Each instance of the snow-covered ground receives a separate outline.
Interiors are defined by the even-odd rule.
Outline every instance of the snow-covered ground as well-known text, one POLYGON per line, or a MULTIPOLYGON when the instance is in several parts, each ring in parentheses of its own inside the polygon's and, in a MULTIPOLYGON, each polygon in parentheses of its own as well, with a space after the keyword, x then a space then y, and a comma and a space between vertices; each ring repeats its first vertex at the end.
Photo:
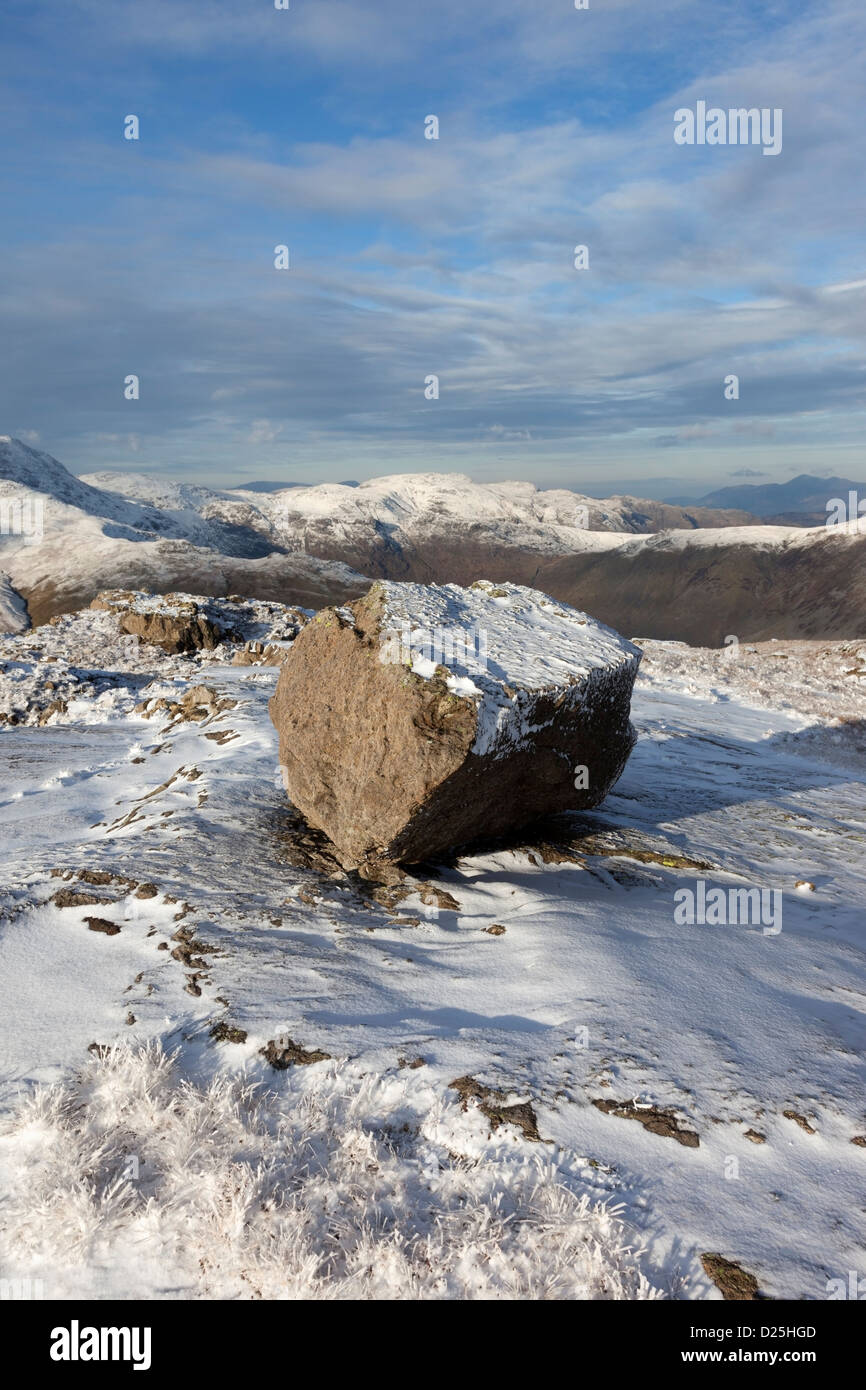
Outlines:
POLYGON ((0 633, 13 633, 25 630, 30 626, 25 602, 16 591, 5 573, 0 573, 0 633))
MULTIPOLYGON (((230 664, 235 647, 178 658, 119 636, 113 614, 89 611, 0 641, 2 913, 0 931, 0 1276, 41 1278, 46 1297, 720 1297, 699 1258, 710 1251, 740 1263, 770 1297, 826 1298, 828 1280, 866 1273, 864 1023, 866 1012, 864 643, 768 643, 727 654, 647 641, 632 712, 640 738, 621 780, 600 809, 510 844, 482 847, 396 887, 376 888, 340 873, 286 805, 267 708, 277 668, 230 664), (763 890, 772 912, 732 921, 730 889, 763 890), (727 921, 690 924, 681 904, 708 902, 722 888, 727 921)), ((274 605, 250 613, 249 634, 266 643, 274 605)))

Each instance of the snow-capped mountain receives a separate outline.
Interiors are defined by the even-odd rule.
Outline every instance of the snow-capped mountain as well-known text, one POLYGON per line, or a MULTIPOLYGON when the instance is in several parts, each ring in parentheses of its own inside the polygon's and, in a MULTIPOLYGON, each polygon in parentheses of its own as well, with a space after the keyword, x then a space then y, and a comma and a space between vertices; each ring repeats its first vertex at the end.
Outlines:
POLYGON ((357 483, 334 483, 245 492, 241 486, 217 494, 194 486, 166 484, 142 475, 105 472, 84 476, 83 481, 137 501, 167 508, 189 505, 207 513, 233 498, 241 498, 270 521, 276 533, 288 536, 312 552, 332 535, 346 541, 353 529, 393 528, 411 533, 464 525, 468 520, 509 538, 511 543, 560 548, 558 529, 648 533, 661 530, 749 524, 757 520, 746 511, 683 507, 634 497, 618 497, 602 500, 564 489, 540 490, 528 481, 477 483, 465 475, 449 473, 394 474, 357 483))
POLYGON ((314 606, 359 595, 367 584, 344 564, 288 551, 262 512, 236 496, 134 476, 124 478, 128 491, 118 491, 72 475, 57 460, 16 440, 0 436, 0 567, 27 603, 31 620, 37 624, 89 601, 103 587, 142 587, 159 592, 177 589, 218 594, 237 592, 314 606))
POLYGON ((278 535, 300 539, 307 553, 343 561, 376 578, 469 584, 482 577, 531 585, 588 611, 620 631, 720 646, 729 633, 743 638, 852 636, 862 632, 866 589, 859 560, 866 552, 866 534, 851 534, 848 528, 769 527, 756 524, 695 527, 693 515, 653 503, 617 498, 603 502, 564 491, 539 492, 529 483, 476 484, 461 476, 431 474, 379 478, 355 487, 325 485, 273 495, 264 502, 278 535))
POLYGON ((266 493, 211 489, 133 474, 101 473, 76 478, 52 457, 9 438, 0 439, 0 506, 20 507, 27 526, 1 528, 0 564, 37 623, 80 606, 105 587, 124 587, 220 594, 232 592, 315 607, 359 596, 366 577, 468 585, 481 577, 543 589, 626 633, 720 646, 729 634, 748 641, 773 637, 846 638, 863 632, 866 537, 845 527, 809 529, 742 524, 748 514, 700 511, 630 498, 594 499, 564 490, 539 491, 529 482, 476 483, 460 474, 406 474, 374 479, 359 485, 325 484, 266 493))

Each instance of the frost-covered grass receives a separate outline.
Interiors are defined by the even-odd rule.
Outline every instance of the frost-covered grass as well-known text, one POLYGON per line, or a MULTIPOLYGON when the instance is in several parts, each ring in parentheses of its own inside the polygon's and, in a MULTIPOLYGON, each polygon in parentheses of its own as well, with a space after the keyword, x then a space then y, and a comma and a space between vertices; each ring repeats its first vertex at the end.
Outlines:
POLYGON ((44 1277, 49 1298, 53 1274, 80 1296, 92 1290, 99 1271, 114 1270, 115 1296, 141 1280, 141 1268, 160 1267, 159 1296, 359 1299, 640 1299, 660 1297, 641 1272, 616 1211, 595 1200, 545 1155, 529 1156, 521 1144, 504 1156, 462 1157, 436 1143, 437 1125, 382 1127, 380 1079, 329 1067, 324 1078, 277 1093, 225 1074, 202 1086, 181 1078, 177 1062, 157 1045, 139 1048, 127 1045, 108 1050, 66 1080, 29 1092, 14 1112, 1 1145, 17 1157, 15 1187, 0 1211, 4 1264, 44 1277))

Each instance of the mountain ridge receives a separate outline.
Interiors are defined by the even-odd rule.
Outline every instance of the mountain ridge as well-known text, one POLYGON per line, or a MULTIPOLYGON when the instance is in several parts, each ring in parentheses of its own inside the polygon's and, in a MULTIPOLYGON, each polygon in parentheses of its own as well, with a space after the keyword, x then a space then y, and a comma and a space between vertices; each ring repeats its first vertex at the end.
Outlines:
POLYGON ((460 474, 396 474, 358 484, 320 484, 265 494, 213 489, 138 474, 94 473, 75 478, 52 456, 0 437, 0 505, 18 496, 40 502, 44 537, 0 534, 0 565, 36 625, 88 603, 101 588, 181 590, 224 596, 232 592, 314 608, 358 597, 374 578, 467 585, 482 578, 540 588, 626 633, 719 646, 731 633, 744 640, 784 637, 859 637, 866 596, 861 563, 866 536, 837 529, 763 525, 750 514, 723 513, 728 525, 697 526, 695 512, 630 498, 591 499, 564 489, 540 490, 527 481, 479 484, 460 474), (680 527, 659 527, 673 517, 680 527))
POLYGON ((814 519, 814 525, 824 524, 827 514, 828 504, 832 498, 841 498, 847 502, 849 492, 854 491, 861 497, 866 496, 866 483, 836 476, 823 478, 808 474, 802 474, 783 483, 755 484, 741 484, 718 489, 699 498, 695 505, 699 507, 743 508, 764 519, 799 516, 814 519))

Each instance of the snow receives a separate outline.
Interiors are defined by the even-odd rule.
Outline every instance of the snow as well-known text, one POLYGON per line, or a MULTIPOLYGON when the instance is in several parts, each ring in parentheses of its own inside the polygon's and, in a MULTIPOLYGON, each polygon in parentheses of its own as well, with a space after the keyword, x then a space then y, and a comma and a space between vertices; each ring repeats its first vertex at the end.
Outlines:
MULTIPOLYGON (((640 552, 643 547, 669 549, 739 543, 770 549, 810 543, 826 534, 825 528, 747 525, 695 529, 691 522, 686 529, 660 532, 658 536, 642 534, 654 504, 630 497, 613 497, 601 500, 563 489, 539 490, 530 482, 478 483, 461 474, 422 473, 390 475, 365 481, 354 487, 337 484, 297 487, 266 495, 240 494, 266 511, 277 535, 299 539, 311 551, 325 537, 336 543, 369 536, 378 527, 423 543, 434 537, 471 536, 473 527, 482 527, 485 536, 516 547, 560 554, 593 552, 621 548, 640 552)), ((688 508, 670 510, 689 517, 688 508)))
POLYGON ((152 1297, 164 1294, 166 1270, 171 1269, 174 1296, 283 1299, 658 1298, 643 1273, 603 1182, 593 1182, 544 1156, 527 1157, 512 1143, 485 1144, 455 1101, 443 1102, 414 1070, 373 1077, 348 1064, 328 1064, 313 1077, 299 1073, 277 1094, 239 1077, 219 1076, 205 1085, 183 1080, 177 1060, 153 1045, 97 1057, 62 1085, 33 1091, 16 1115, 11 1139, 22 1158, 5 1215, 12 1269, 25 1268, 61 1297, 152 1297))
POLYGON ((385 538, 391 551, 403 549, 434 570, 446 567, 450 554, 502 556, 513 550, 546 560, 617 552, 636 564, 658 552, 674 554, 717 548, 769 553, 777 565, 786 553, 814 549, 818 565, 837 558, 826 547, 856 546, 863 538, 844 527, 810 529, 758 526, 694 529, 689 511, 624 497, 598 500, 562 489, 542 491, 524 482, 476 483, 460 474, 405 474, 370 480, 354 487, 333 483, 266 493, 211 489, 141 474, 101 472, 77 479, 49 455, 8 437, 0 439, 0 505, 19 509, 26 522, 0 529, 0 566, 16 590, 27 597, 34 620, 81 606, 99 587, 190 588, 212 592, 267 593, 317 605, 351 601, 368 587, 363 571, 381 572, 378 549, 385 538), (689 528, 645 534, 645 529, 672 516, 689 528))
POLYGON ((847 538, 856 542, 857 532, 843 527, 794 527, 775 525, 747 525, 724 527, 703 527, 693 530, 670 530, 639 537, 632 536, 619 538, 631 548, 637 547, 643 552, 681 550, 692 548, 745 545, 760 549, 808 548, 826 539, 843 540, 847 538))
MULTIPOLYGON (((548 528, 560 543, 577 539, 567 533, 613 531, 631 532, 634 522, 631 513, 642 504, 632 498, 597 499, 564 489, 540 490, 528 481, 477 483, 467 476, 455 473, 395 474, 363 481, 356 487, 334 484, 297 487, 270 495, 262 505, 268 506, 276 525, 301 525, 323 521, 350 526, 359 522, 397 526, 410 531, 420 531, 422 527, 455 525, 465 529, 467 517, 489 528, 511 529, 548 528)), ((584 541, 591 546, 596 538, 589 536, 584 541)))
POLYGON ((576 704, 584 698, 586 680, 592 672, 612 670, 627 664, 636 669, 641 652, 609 628, 573 608, 524 586, 477 581, 472 587, 382 582, 384 600, 381 628, 385 642, 383 657, 398 660, 410 657, 413 672, 429 680, 442 664, 448 672, 447 689, 477 701, 478 732, 472 751, 480 756, 504 744, 517 747, 535 727, 534 695, 561 689, 576 704))
POLYGON ((33 591, 78 599, 93 592, 95 574, 100 588, 145 585, 151 589, 177 587, 180 574, 186 583, 225 593, 227 571, 234 576, 233 587, 280 584, 287 593, 296 581, 303 589, 312 586, 324 597, 325 591, 348 586, 358 594, 366 587, 363 578, 343 563, 300 554, 300 541, 278 536, 269 518, 255 504, 238 495, 151 479, 144 475, 98 474, 90 482, 73 476, 56 459, 15 439, 0 436, 0 504, 15 504, 29 525, 19 535, 14 526, 0 528, 0 566, 17 590, 30 596, 33 591), (34 507, 39 524, 38 538, 32 534, 34 507))
POLYGON ((29 626, 29 619, 25 601, 14 588, 7 574, 0 573, 0 633, 25 631, 29 626))
POLYGON ((862 1268, 864 1112, 866 826, 863 643, 766 643, 727 654, 646 641, 631 714, 640 738, 620 782, 601 808, 508 845, 437 865, 398 902, 307 858, 277 770, 276 736, 266 712, 277 669, 231 666, 227 649, 181 658, 112 638, 111 614, 88 612, 1 641, 0 712, 14 710, 19 722, 0 731, 5 773, 0 792, 0 1273, 43 1279, 46 1297, 281 1297, 718 1297, 699 1260, 709 1250, 741 1262, 771 1298, 826 1298, 828 1280, 862 1268), (781 893, 782 932, 767 935, 758 924, 692 925, 674 919, 675 894, 699 885, 781 893), (534 1108, 540 1141, 490 1119, 449 1084, 466 1075, 534 1108), (193 722, 135 710, 145 698, 204 684, 234 703, 193 722), (669 1109, 701 1142, 693 1148, 593 1105, 595 1099, 669 1109), (330 1059, 275 1072, 259 1050, 285 1037, 330 1059), (79 871, 109 871, 101 905, 59 906, 55 893, 89 888, 79 871), (52 668, 74 698, 37 728, 52 668), (87 929, 92 914, 121 926, 116 936, 87 929), (124 1177, 129 1155, 139 1158, 139 1178, 124 1177))

